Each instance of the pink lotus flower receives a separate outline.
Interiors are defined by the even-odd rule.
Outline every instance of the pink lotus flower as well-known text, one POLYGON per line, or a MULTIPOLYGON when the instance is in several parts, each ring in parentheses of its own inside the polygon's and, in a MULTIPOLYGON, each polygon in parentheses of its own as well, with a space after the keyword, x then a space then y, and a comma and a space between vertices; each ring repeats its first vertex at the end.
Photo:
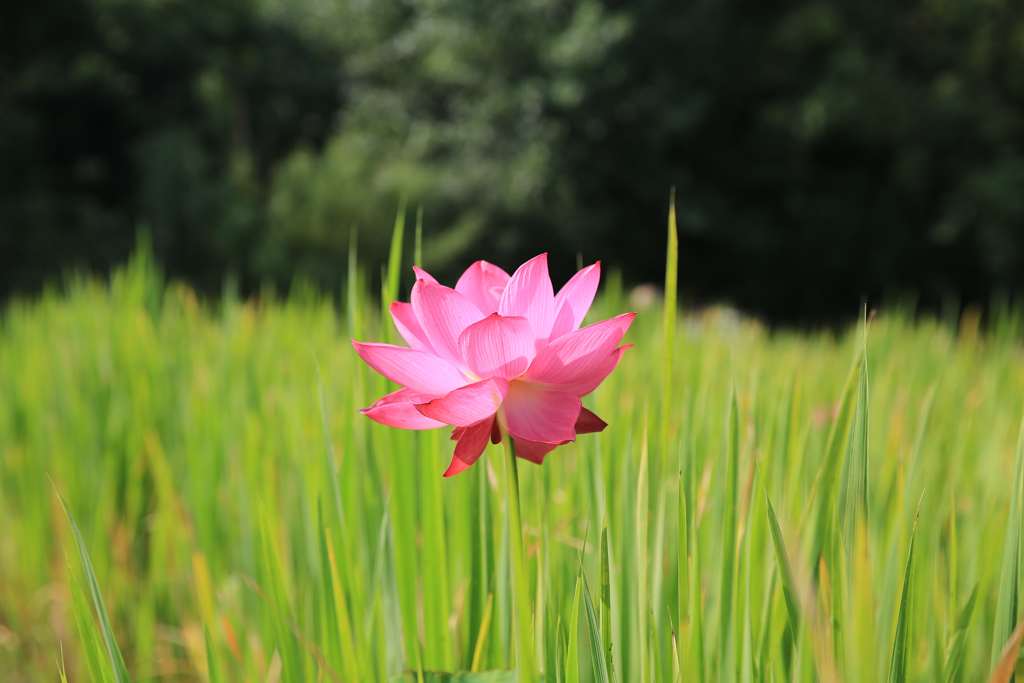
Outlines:
POLYGON ((581 398, 594 390, 615 369, 628 345, 618 346, 636 314, 630 313, 584 327, 579 327, 595 296, 600 276, 599 262, 579 271, 555 296, 548 271, 546 253, 523 264, 511 277, 501 268, 480 260, 467 269, 453 289, 443 286, 419 267, 409 303, 396 302, 389 308, 397 328, 409 347, 352 341, 359 356, 381 375, 403 387, 359 412, 382 424, 405 429, 430 429, 450 425, 455 427, 451 439, 458 441, 446 477, 467 469, 480 457, 489 439, 497 445, 506 433, 513 437, 517 456, 538 464, 556 447, 575 440, 577 434, 599 432, 608 425, 581 404, 581 398))

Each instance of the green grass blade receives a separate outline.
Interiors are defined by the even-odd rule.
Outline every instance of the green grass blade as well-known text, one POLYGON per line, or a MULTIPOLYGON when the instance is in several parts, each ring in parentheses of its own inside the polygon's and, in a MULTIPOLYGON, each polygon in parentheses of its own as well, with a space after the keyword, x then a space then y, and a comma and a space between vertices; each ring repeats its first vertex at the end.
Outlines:
POLYGON ((569 633, 565 664, 566 676, 566 683, 579 683, 578 640, 580 600, 582 588, 582 576, 577 577, 569 626, 569 633))
POLYGON ((594 679, 595 683, 610 683, 611 679, 607 667, 604 653, 606 648, 602 641, 600 625, 587 582, 581 566, 580 575, 583 581, 583 594, 591 645, 592 662, 594 679))
POLYGON ((978 592, 978 584, 976 584, 967 602, 958 616, 955 629, 950 639, 946 652, 942 679, 944 683, 955 683, 958 679, 959 672, 962 664, 967 640, 967 634, 973 614, 978 592))
POLYGON ((915 552, 916 531, 920 513, 920 501, 910 538, 910 544, 906 566, 894 640, 888 675, 888 683, 906 683, 908 679, 908 660, 910 643, 911 609, 915 552))
POLYGON ((1022 423, 1018 444, 1013 475, 1009 517, 1007 523, 993 637, 992 663, 994 667, 1001 653, 1003 645, 1008 642, 1017 622, 1019 592, 1022 517, 1024 510, 1022 503, 1024 496, 1024 421, 1022 423))
POLYGON ((847 556, 852 557, 855 534, 860 523, 866 534, 868 509, 867 504, 868 484, 867 480, 868 462, 868 376, 866 350, 866 344, 862 349, 862 355, 858 377, 858 384, 856 404, 848 454, 847 487, 845 494, 844 534, 847 556))
POLYGON ((72 597, 73 609, 77 626, 86 656, 86 660, 91 679, 95 683, 106 683, 111 680, 111 671, 104 661, 104 652, 101 635, 96 628, 96 624, 80 583, 72 568, 70 561, 67 561, 67 569, 72 597))
POLYGON ((736 548, 738 529, 737 513, 740 446, 740 422, 737 392, 733 385, 729 402, 726 458, 723 525, 721 534, 722 550, 722 559, 721 568, 718 654, 721 664, 720 674, 724 679, 733 680, 735 671, 735 645, 733 641, 733 626, 736 585, 735 577, 736 565, 736 548))
POLYGON ((92 598, 94 607, 99 619, 101 630, 113 676, 113 683, 129 683, 129 678, 122 655, 114 637, 113 632, 85 544, 84 540, 66 502, 58 492, 57 494, 72 529, 81 558, 86 579, 92 598))
POLYGON ((387 276, 385 292, 385 299, 383 303, 383 316, 387 319, 390 304, 398 299, 401 276, 401 270, 406 212, 406 201, 404 197, 400 201, 393 230, 387 267, 387 276))
POLYGON ((614 680, 614 667, 612 653, 611 595, 610 590, 611 584, 609 558, 610 552, 608 541, 607 518, 603 522, 599 549, 600 555, 600 590, 599 617, 601 638, 604 648, 603 656, 608 674, 611 680, 614 680))

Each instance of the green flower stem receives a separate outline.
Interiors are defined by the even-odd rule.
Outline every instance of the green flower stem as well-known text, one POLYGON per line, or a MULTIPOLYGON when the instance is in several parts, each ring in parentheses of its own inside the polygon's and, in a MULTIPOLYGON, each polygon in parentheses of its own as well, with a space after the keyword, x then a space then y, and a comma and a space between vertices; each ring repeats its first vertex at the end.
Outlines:
POLYGON ((513 612, 513 630, 515 637, 517 683, 539 683, 539 676, 531 631, 532 627, 529 584, 526 568, 520 508, 518 475, 514 443, 512 437, 505 433, 503 441, 505 445, 505 474, 506 503, 509 525, 513 612))

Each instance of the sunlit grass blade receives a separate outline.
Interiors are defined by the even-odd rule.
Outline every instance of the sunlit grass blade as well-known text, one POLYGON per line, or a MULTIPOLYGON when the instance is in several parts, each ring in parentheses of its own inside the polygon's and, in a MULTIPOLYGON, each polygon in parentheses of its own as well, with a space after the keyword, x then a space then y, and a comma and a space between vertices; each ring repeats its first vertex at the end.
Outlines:
POLYGON ((670 449, 671 437, 671 422, 673 415, 674 391, 673 371, 674 365, 677 307, 678 273, 678 239, 674 198, 675 192, 673 187, 670 199, 666 256, 663 333, 664 341, 662 365, 663 379, 662 385, 660 445, 662 455, 667 458, 670 449))
MULTIPOLYGON (((638 633, 638 650, 640 666, 640 683, 648 683, 651 675, 648 664, 649 660, 649 651, 647 620, 649 611, 648 604, 648 540, 649 518, 649 473, 648 432, 645 418, 641 446, 641 452, 637 484, 635 541, 637 550, 636 567, 637 574, 636 597, 638 633)), ((614 678, 614 670, 610 665, 609 669, 614 678)), ((627 676, 629 672, 623 671, 623 676, 627 676)))
POLYGON ((595 683, 610 683, 611 679, 607 668, 604 654, 606 647, 602 639, 599 621, 585 576, 581 566, 580 573, 583 583, 583 593, 591 646, 593 674, 595 683))
POLYGON ((994 666, 1002 650, 1002 645, 1008 642, 1018 619, 1018 612, 1022 523, 1024 523, 1024 456, 1024 422, 1022 422, 1017 449, 1013 475, 1009 514, 1004 545, 993 638, 992 665, 994 666))
POLYGON ((727 425, 725 476, 724 481, 723 519, 721 536, 722 554, 719 599, 720 597, 718 651, 720 664, 720 674, 723 679, 733 680, 735 671, 735 644, 733 640, 733 613, 735 602, 736 583, 735 579, 736 563, 736 548, 738 529, 737 513, 740 445, 740 420, 738 402, 735 386, 733 385, 730 396, 727 425))
POLYGON ((1014 680, 1014 674, 1021 644, 1024 639, 1024 619, 1014 629, 998 656, 989 683, 1009 683, 1014 680))
POLYGON ((400 200, 393 231, 387 267, 387 277, 385 291, 385 298, 383 302, 383 319, 388 320, 388 313, 391 303, 398 299, 401 276, 401 269, 402 261, 406 212, 406 201, 403 196, 400 200))
POLYGON ((758 474, 763 494, 772 542, 788 617, 788 621, 794 644, 798 642, 801 636, 802 622, 802 613, 799 590, 783 535, 765 486, 758 469, 758 474))
POLYGON ((578 639, 580 600, 582 588, 582 575, 578 575, 577 578, 569 624, 569 632, 565 663, 566 683, 579 683, 578 639))
POLYGON ((104 662, 104 648, 101 635, 98 631, 89 606, 79 581, 72 568, 70 561, 67 561, 67 570, 71 590, 74 615, 82 644, 92 683, 106 683, 112 680, 109 662, 104 662))
POLYGON ((916 532, 920 513, 920 501, 911 533, 908 555, 904 575, 903 584, 889 669, 888 678, 888 683, 905 683, 908 679, 908 661, 910 641, 911 611, 914 569, 916 532))
POLYGON ((847 447, 853 417, 855 400, 863 357, 863 353, 858 353, 847 377, 834 421, 831 426, 826 443, 824 458, 816 476, 810 497, 814 503, 811 534, 810 557, 814 566, 825 545, 830 507, 834 497, 838 498, 837 489, 847 447))
POLYGON ((942 679, 943 683, 956 683, 963 660, 967 639, 967 634, 974 611, 975 604, 978 593, 978 584, 976 584, 957 619, 955 629, 947 646, 942 679))
POLYGON ((113 683, 129 683, 129 678, 121 652, 117 645, 109 619, 83 538, 67 504, 59 493, 57 494, 73 532, 80 555, 86 580, 92 597, 94 607, 97 614, 111 669, 113 683))
POLYGON ((493 599, 493 592, 489 595, 476 638, 476 644, 474 649, 471 667, 471 671, 480 671, 485 651, 485 646, 489 634, 493 611, 494 600, 493 599))
POLYGON ((599 548, 600 556, 600 599, 598 612, 600 625, 601 642, 603 643, 603 658, 605 662, 605 667, 610 680, 614 680, 615 674, 612 652, 611 592, 610 591, 611 583, 610 572, 607 521, 607 516, 603 521, 599 548))
POLYGON ((846 550, 848 556, 852 555, 858 524, 867 533, 868 457, 868 375, 866 349, 866 342, 863 348, 858 377, 856 404, 846 463, 844 470, 847 485, 844 493, 845 505, 844 521, 846 550))

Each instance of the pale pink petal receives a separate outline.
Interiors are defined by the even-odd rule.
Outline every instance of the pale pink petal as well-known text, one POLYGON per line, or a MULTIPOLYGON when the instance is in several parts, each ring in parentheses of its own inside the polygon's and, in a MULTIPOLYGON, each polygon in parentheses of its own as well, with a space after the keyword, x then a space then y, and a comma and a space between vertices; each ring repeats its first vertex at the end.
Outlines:
POLYGON ((510 379, 525 372, 534 356, 534 333, 529 323, 525 317, 506 317, 493 313, 482 320, 467 327, 460 336, 458 342, 461 356, 469 369, 479 377, 501 377, 510 379))
POLYGON ((417 280, 425 280, 436 284, 437 280, 427 272, 417 266, 413 265, 413 269, 416 276, 417 280))
MULTIPOLYGON (((582 382, 589 384, 591 375, 605 369, 609 356, 615 349, 633 320, 635 313, 628 313, 609 320, 599 322, 571 332, 551 342, 539 351, 523 380, 544 384, 565 391, 570 391, 566 386, 582 382)), ((613 365, 604 374, 601 379, 614 369, 613 365)))
POLYGON ((430 353, 411 348, 375 343, 362 343, 352 340, 353 346, 362 359, 374 369, 388 379, 411 390, 422 397, 429 398, 442 396, 467 383, 466 379, 458 369, 449 362, 430 353))
POLYGON ((504 289, 497 312, 504 316, 522 316, 528 319, 533 329, 538 351, 549 338, 554 317, 554 296, 547 265, 547 254, 542 254, 519 267, 504 289))
POLYGON ((484 451, 492 430, 493 416, 463 429, 459 436, 450 465, 444 474, 444 477, 450 477, 463 471, 472 466, 484 451))
POLYGON ((445 424, 426 417, 416 410, 410 397, 415 395, 410 389, 403 389, 382 397, 370 407, 358 411, 380 424, 403 429, 418 430, 432 429, 445 426, 445 424))
POLYGON ((509 275, 499 267, 482 260, 474 263, 463 273, 456 285, 455 289, 471 301, 485 314, 489 314, 497 312, 502 291, 510 279, 509 275))
POLYGON ((548 390, 539 386, 520 381, 510 382, 510 387, 502 405, 505 426, 513 438, 542 442, 554 443, 575 440, 574 426, 582 408, 580 398, 570 393, 548 390))
POLYGON ((464 365, 458 343, 459 336, 466 327, 481 320, 484 316, 479 309, 461 294, 447 287, 423 280, 418 280, 413 287, 411 297, 413 310, 435 352, 458 366, 464 365))
POLYGON ((433 349, 421 325, 416 317, 411 303, 397 302, 391 303, 390 312, 397 329, 404 340, 413 348, 425 351, 432 352, 433 349))
POLYGON ((557 339, 567 333, 579 328, 594 299, 600 279, 600 261, 581 270, 572 277, 555 296, 554 303, 554 320, 550 336, 551 340, 557 339))
POLYGON ((607 423, 591 411, 584 407, 581 411, 574 428, 577 435, 581 434, 602 432, 607 426, 607 423))
POLYGON ((530 441, 522 438, 514 438, 516 456, 539 465, 543 463, 545 455, 562 444, 530 441))
POLYGON ((426 417, 459 427, 466 427, 495 414, 509 390, 509 384, 504 378, 489 378, 452 391, 440 398, 416 405, 416 409, 426 417))

